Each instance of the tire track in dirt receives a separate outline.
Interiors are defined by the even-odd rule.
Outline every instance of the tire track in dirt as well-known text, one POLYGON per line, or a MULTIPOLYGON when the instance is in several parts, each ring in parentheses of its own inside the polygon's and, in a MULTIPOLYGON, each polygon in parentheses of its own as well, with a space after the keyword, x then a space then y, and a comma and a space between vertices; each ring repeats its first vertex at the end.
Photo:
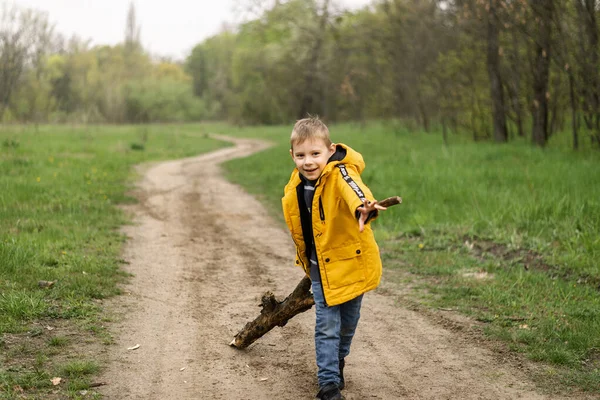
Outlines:
MULTIPOLYGON (((288 233, 271 219, 258 201, 222 177, 218 163, 237 157, 243 157, 266 148, 268 144, 255 140, 222 138, 234 142, 235 146, 197 157, 157 164, 146 170, 136 192, 141 203, 128 209, 135 214, 134 224, 123 229, 129 237, 123 256, 129 263, 125 269, 133 275, 124 295, 109 302, 108 309, 118 317, 112 326, 115 342, 106 355, 108 365, 101 379, 109 384, 100 390, 106 399, 312 399, 317 390, 313 336, 314 310, 293 318, 285 328, 277 328, 243 352, 228 346, 229 341, 242 326, 257 315, 260 296, 268 289, 282 296, 290 293, 302 277, 301 271, 293 266, 294 249, 288 233), (139 342, 139 350, 126 350, 139 342)), ((347 359, 347 389, 343 391, 347 399, 549 399, 537 392, 521 371, 498 362, 487 349, 475 346, 421 314, 398 306, 393 285, 366 295, 352 354, 347 359)))

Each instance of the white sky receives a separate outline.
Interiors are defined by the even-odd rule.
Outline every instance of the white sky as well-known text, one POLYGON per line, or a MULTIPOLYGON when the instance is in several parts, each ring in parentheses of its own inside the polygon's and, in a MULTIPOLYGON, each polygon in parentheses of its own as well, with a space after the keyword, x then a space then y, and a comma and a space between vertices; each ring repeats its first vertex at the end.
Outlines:
MULTIPOLYGON (((141 27, 141 39, 143 47, 154 55, 167 56, 177 59, 182 59, 187 56, 193 47, 204 39, 218 33, 225 22, 232 23, 240 22, 241 17, 239 13, 240 5, 253 0, 134 0, 137 24, 141 27)), ((57 31, 69 38, 74 33, 84 39, 91 39, 93 44, 104 44, 113 45, 123 41, 125 29, 127 12, 129 8, 130 0, 0 0, 0 4, 15 4, 20 7, 47 11, 50 22, 54 24, 57 31)), ((371 0, 337 0, 338 4, 351 8, 355 8, 370 4, 371 0)))

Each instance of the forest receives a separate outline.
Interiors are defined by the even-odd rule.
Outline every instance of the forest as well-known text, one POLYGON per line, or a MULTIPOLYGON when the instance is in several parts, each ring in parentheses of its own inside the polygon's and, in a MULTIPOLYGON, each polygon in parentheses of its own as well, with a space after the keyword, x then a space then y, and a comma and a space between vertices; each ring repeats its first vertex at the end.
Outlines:
POLYGON ((310 113, 332 122, 379 120, 396 120, 415 130, 442 132, 445 138, 456 133, 477 141, 505 142, 523 138, 542 148, 559 132, 571 148, 600 148, 599 5, 596 0, 376 0, 360 10, 348 11, 331 0, 260 1, 260 10, 237 26, 223 28, 221 32, 197 44, 185 60, 170 60, 147 53, 141 45, 140 28, 133 4, 129 8, 122 44, 91 46, 89 40, 59 35, 44 12, 5 5, 1 10, 0 39, 0 120, 6 123, 139 123, 219 120, 239 124, 287 124, 310 113))

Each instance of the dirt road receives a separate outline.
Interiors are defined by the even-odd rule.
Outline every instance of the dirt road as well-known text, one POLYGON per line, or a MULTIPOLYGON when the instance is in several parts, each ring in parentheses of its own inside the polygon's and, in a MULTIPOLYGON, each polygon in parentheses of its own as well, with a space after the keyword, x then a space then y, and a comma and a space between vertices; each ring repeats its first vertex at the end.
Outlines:
MULTIPOLYGON (((259 312, 258 300, 264 291, 271 290, 280 295, 287 295, 302 277, 301 271, 293 266, 293 247, 288 233, 269 216, 258 201, 222 177, 218 164, 232 158, 246 156, 267 147, 263 142, 235 139, 236 146, 198 157, 162 163, 147 169, 138 189, 139 205, 134 206, 135 224, 125 229, 129 238, 123 258, 129 262, 125 269, 134 275, 124 295, 112 301, 109 308, 120 317, 112 326, 116 344, 109 349, 107 369, 101 379, 109 384, 100 389, 107 399, 234 399, 263 400, 312 399, 317 390, 313 337, 314 309, 294 318, 285 328, 277 328, 246 350, 240 351, 228 346, 235 333, 259 312), (139 349, 127 350, 138 343, 139 349)), ((362 315, 351 354, 347 360, 345 397, 349 399, 542 399, 550 398, 538 393, 520 370, 499 360, 492 352, 437 322, 430 316, 398 306, 395 301, 400 289, 386 283, 382 288, 365 296, 362 315)))

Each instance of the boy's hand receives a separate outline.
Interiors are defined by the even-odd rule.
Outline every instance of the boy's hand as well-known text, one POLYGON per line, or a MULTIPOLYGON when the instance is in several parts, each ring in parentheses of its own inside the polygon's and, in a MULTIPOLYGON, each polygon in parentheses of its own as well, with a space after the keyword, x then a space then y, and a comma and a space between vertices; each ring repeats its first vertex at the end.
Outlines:
POLYGON ((365 199, 362 206, 358 207, 358 212, 360 213, 359 220, 359 231, 363 233, 365 225, 370 215, 373 211, 382 210, 386 210, 387 208, 382 206, 378 204, 378 201, 371 202, 365 199))

